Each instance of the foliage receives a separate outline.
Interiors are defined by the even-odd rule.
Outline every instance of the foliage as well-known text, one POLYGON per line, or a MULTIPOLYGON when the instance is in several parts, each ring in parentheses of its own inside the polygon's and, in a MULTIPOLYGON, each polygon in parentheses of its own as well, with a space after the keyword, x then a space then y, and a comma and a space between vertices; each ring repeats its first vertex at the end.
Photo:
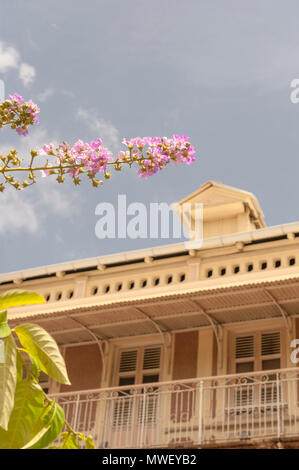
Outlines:
MULTIPOLYGON (((80 139, 71 146, 66 141, 55 148, 53 144, 45 145, 40 149, 31 151, 31 158, 28 165, 23 166, 23 160, 19 157, 16 149, 11 150, 7 155, 0 155, 0 173, 2 177, 0 181, 0 189, 1 193, 9 185, 21 191, 36 182, 38 172, 43 176, 56 175, 57 183, 64 183, 66 175, 70 176, 75 185, 79 185, 81 181, 81 176, 85 174, 91 181, 93 186, 97 187, 104 182, 97 177, 102 172, 104 179, 110 179, 111 173, 107 171, 109 166, 120 172, 124 165, 131 167, 136 164, 138 168, 137 174, 141 177, 146 178, 156 173, 160 169, 164 169, 172 160, 176 165, 183 163, 189 164, 195 160, 195 150, 185 135, 174 135, 170 138, 164 137, 139 137, 128 140, 124 138, 122 142, 126 147, 126 151, 119 151, 115 158, 111 151, 102 145, 102 141, 100 138, 87 144, 80 139), (15 176, 20 172, 27 175, 25 179, 19 179, 15 176)), ((29 126, 39 122, 36 116, 40 111, 37 105, 30 101, 26 102, 21 96, 15 93, 14 95, 9 95, 9 99, 0 104, 0 127, 9 126, 17 131, 19 135, 27 136, 29 126)))
MULTIPOLYGON (((3 360, 0 364, 0 449, 37 449, 49 447, 53 442, 59 440, 61 444, 49 448, 79 448, 79 439, 84 443, 85 448, 89 449, 94 448, 92 437, 77 432, 66 422, 64 412, 60 405, 48 396, 39 384, 39 375, 41 371, 53 379, 63 384, 70 384, 64 360, 55 341, 46 330, 35 324, 21 324, 12 329, 8 326, 7 317, 7 311, 3 309, 0 313, 0 340, 4 349, 3 360), (62 432, 65 427, 66 431, 62 432)), ((33 292, 15 289, 0 294, 0 309, 45 302, 44 298, 33 292)))

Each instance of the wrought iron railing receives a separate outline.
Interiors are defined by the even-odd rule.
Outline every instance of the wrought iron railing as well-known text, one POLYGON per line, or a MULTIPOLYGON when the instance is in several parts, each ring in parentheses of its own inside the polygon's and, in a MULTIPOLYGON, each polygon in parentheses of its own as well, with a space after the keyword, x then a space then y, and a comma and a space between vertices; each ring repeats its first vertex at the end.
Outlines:
POLYGON ((248 441, 262 441, 299 436, 299 369, 292 368, 260 372, 191 379, 187 380, 83 391, 76 393, 64 393, 53 395, 65 410, 66 418, 76 430, 93 435, 97 448, 149 448, 187 446, 215 446, 219 444, 248 441))

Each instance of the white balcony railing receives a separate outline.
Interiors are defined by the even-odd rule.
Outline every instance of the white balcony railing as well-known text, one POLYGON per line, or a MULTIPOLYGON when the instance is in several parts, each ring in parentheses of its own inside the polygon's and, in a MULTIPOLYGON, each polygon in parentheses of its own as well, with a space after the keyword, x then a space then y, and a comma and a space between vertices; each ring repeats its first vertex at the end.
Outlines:
POLYGON ((120 387, 52 395, 64 409, 68 421, 76 430, 92 435, 98 448, 150 448, 184 446, 213 446, 223 443, 265 441, 269 439, 291 438, 299 435, 299 369, 292 368, 245 374, 231 375, 138 385, 127 387, 120 387))

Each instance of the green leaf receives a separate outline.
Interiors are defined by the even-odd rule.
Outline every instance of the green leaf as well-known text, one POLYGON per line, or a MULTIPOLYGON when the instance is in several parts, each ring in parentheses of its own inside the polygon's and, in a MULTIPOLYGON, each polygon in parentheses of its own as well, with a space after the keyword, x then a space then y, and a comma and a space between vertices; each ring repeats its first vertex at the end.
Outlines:
POLYGON ((16 360, 16 346, 12 336, 8 336, 4 341, 4 362, 0 364, 0 427, 7 431, 9 421, 14 404, 14 398, 16 386, 17 373, 16 360))
POLYGON ((88 436, 85 441, 86 447, 86 449, 95 449, 95 445, 94 445, 92 436, 88 436))
POLYGON ((7 322, 7 312, 5 311, 1 312, 0 313, 0 338, 4 338, 10 335, 11 334, 11 330, 7 322))
POLYGON ((23 446, 22 449, 25 449, 30 448, 40 440, 47 432, 49 428, 55 412, 54 402, 52 402, 47 405, 45 403, 45 407, 43 412, 39 419, 32 428, 32 432, 31 434, 33 435, 32 439, 23 446))
POLYGON ((0 429, 0 449, 20 449, 36 435, 40 430, 42 426, 42 422, 41 418, 45 411, 44 398, 44 393, 40 386, 30 379, 25 379, 18 383, 16 387, 14 407, 10 417, 7 431, 0 429))
POLYGON ((30 369, 32 374, 34 378, 38 381, 38 380, 40 373, 40 366, 38 361, 30 354, 26 351, 26 352, 29 357, 31 365, 30 369))
POLYGON ((67 433, 62 433, 62 449, 79 449, 79 443, 77 438, 75 434, 71 432, 65 432, 67 433))
POLYGON ((29 354, 35 358, 39 365, 41 370, 58 382, 69 385, 70 383, 67 373, 65 362, 59 351, 57 344, 50 334, 40 326, 33 324, 22 324, 14 328, 14 330, 18 336, 21 343, 24 348, 29 354))
POLYGON ((34 292, 18 289, 13 289, 15 290, 10 290, 0 294, 0 309, 5 309, 11 307, 26 305, 30 305, 47 302, 41 295, 34 292))
POLYGON ((95 449, 95 445, 94 445, 92 436, 90 434, 87 438, 84 434, 80 433, 77 432, 76 435, 84 442, 86 450, 87 449, 95 449))
POLYGON ((16 363, 17 369, 17 383, 21 381, 23 378, 23 362, 21 356, 21 354, 19 350, 17 350, 17 359, 16 363))
POLYGON ((27 449, 43 449, 49 446, 53 442, 57 439, 64 425, 65 421, 65 417, 63 409, 58 404, 54 402, 52 405, 52 415, 50 421, 47 426, 40 431, 27 445, 22 448, 27 449))

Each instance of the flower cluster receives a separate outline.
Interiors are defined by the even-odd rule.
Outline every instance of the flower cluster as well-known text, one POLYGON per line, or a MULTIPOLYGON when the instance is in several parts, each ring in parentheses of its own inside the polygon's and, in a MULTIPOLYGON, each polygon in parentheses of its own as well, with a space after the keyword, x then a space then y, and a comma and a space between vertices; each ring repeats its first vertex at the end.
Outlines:
POLYGON ((9 95, 9 99, 4 101, 0 105, 0 128, 5 125, 9 125, 13 129, 20 135, 26 136, 28 134, 28 130, 29 126, 39 122, 37 115, 40 111, 37 105, 30 100, 26 102, 23 97, 16 93, 13 95, 9 95))
POLYGON ((95 180, 95 175, 100 171, 106 173, 107 165, 113 160, 113 155, 106 147, 102 146, 102 141, 100 138, 87 144, 79 139, 72 147, 65 141, 56 148, 54 148, 53 144, 45 145, 38 151, 39 155, 53 156, 57 159, 54 164, 47 162, 47 168, 42 171, 42 176, 47 176, 53 174, 57 174, 61 183, 64 178, 65 172, 73 178, 75 185, 80 183, 79 175, 85 172, 92 179, 95 186, 103 182, 95 180))
POLYGON ((66 172, 72 177, 75 184, 80 184, 79 174, 83 173, 87 173, 95 186, 102 184, 102 180, 96 180, 95 175, 99 172, 103 172, 106 179, 110 179, 111 175, 107 170, 107 165, 113 165, 116 171, 120 171, 125 164, 132 166, 135 162, 139 168, 137 172, 139 176, 146 178, 156 173, 160 169, 162 169, 172 161, 176 164, 184 163, 189 164, 195 160, 195 150, 185 135, 173 135, 172 138, 162 137, 146 137, 142 138, 138 137, 130 140, 123 139, 123 144, 127 147, 127 151, 119 151, 115 160, 114 160, 111 152, 105 147, 103 147, 101 139, 86 144, 80 139, 71 147, 66 141, 55 149, 52 144, 44 145, 39 151, 39 155, 43 155, 56 157, 55 163, 47 162, 47 168, 41 172, 44 177, 53 174, 58 174, 57 180, 61 183, 66 172))
MULTIPOLYGON (((103 144, 100 138, 89 143, 79 140, 70 146, 66 141, 56 147, 52 144, 45 145, 37 151, 31 149, 31 160, 29 166, 22 166, 23 160, 19 158, 17 150, 12 150, 6 155, 0 155, 0 174, 4 180, 0 183, 0 191, 4 190, 6 185, 10 185, 19 190, 24 189, 36 182, 37 172, 41 172, 42 176, 56 175, 56 180, 60 183, 64 183, 66 174, 71 177, 75 185, 79 185, 81 181, 80 176, 85 173, 95 188, 104 182, 98 178, 98 174, 102 173, 105 179, 110 179, 111 175, 107 170, 109 165, 117 171, 121 171, 124 165, 131 167, 135 163, 138 168, 137 172, 140 177, 146 178, 165 168, 172 161, 175 165, 183 163, 189 164, 195 161, 195 149, 190 143, 188 137, 184 135, 174 135, 170 138, 164 137, 138 137, 128 140, 124 138, 122 142, 126 147, 126 151, 119 151, 115 158, 103 144), (19 172, 27 172, 27 180, 18 180, 15 175, 19 172), (38 164, 35 164, 37 157, 45 159, 38 164)), ((7 125, 16 130, 19 135, 27 135, 29 126, 39 122, 37 116, 40 110, 31 100, 26 102, 21 96, 15 93, 14 95, 8 95, 10 99, 0 103, 0 128, 7 125)))
POLYGON ((191 145, 187 136, 183 135, 173 135, 172 138, 162 137, 146 137, 142 138, 138 137, 130 140, 123 139, 123 144, 127 146, 128 150, 127 152, 119 152, 118 157, 121 159, 128 156, 133 158, 139 166, 138 172, 139 176, 146 178, 158 172, 159 169, 163 169, 166 165, 172 161, 176 164, 184 163, 189 164, 195 161, 195 148, 191 145), (146 157, 143 156, 143 151, 147 145, 146 157))

